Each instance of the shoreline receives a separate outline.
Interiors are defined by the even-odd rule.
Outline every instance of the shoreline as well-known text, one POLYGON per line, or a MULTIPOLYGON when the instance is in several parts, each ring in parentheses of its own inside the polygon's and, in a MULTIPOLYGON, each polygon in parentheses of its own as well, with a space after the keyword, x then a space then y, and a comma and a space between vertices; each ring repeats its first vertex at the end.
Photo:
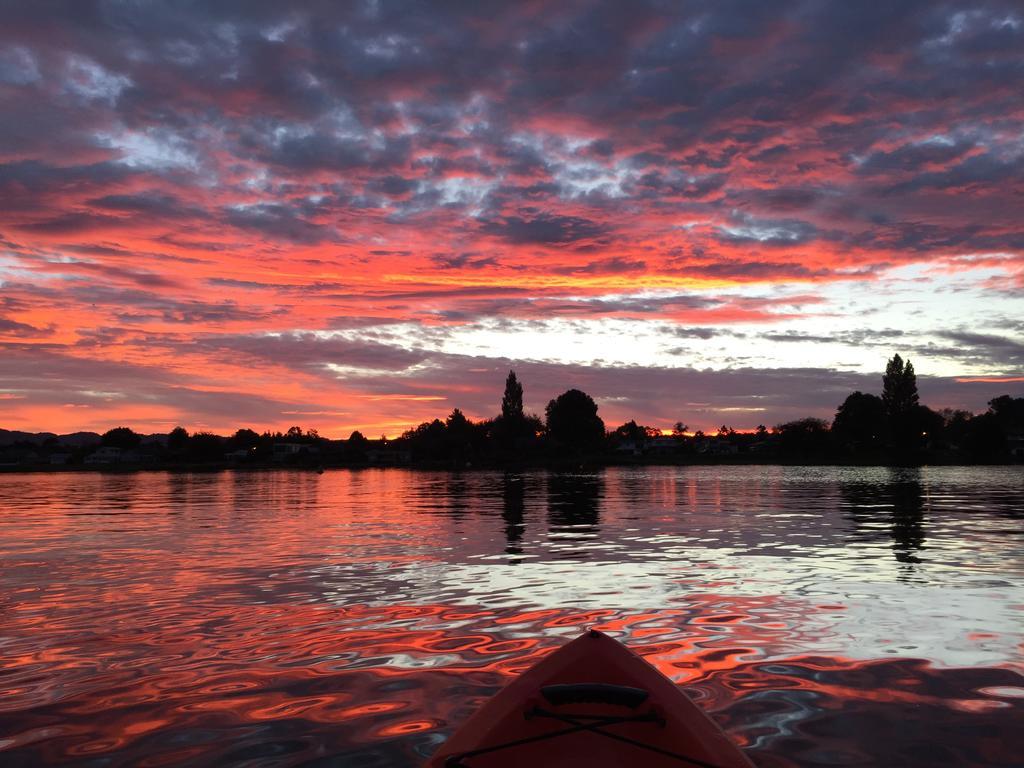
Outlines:
POLYGON ((482 463, 457 466, 450 462, 423 462, 399 464, 377 463, 308 463, 304 464, 260 463, 152 464, 148 463, 81 465, 32 465, 0 466, 0 474, 100 473, 105 474, 132 474, 146 472, 191 473, 209 474, 230 471, 249 472, 296 471, 317 473, 332 470, 384 470, 391 469, 428 472, 462 472, 595 471, 608 468, 630 467, 778 466, 853 467, 915 468, 932 467, 1024 466, 1023 462, 971 462, 953 458, 931 457, 924 461, 909 463, 887 462, 875 459, 858 460, 815 460, 809 457, 773 458, 720 457, 704 460, 668 460, 646 461, 602 460, 591 457, 575 461, 537 462, 482 463))

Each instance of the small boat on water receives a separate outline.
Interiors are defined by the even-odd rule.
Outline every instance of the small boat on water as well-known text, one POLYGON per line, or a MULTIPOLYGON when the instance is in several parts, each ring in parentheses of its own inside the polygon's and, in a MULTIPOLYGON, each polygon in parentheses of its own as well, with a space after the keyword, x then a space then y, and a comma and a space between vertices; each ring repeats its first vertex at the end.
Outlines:
POLYGON ((751 762, 726 734, 674 683, 628 648, 599 631, 590 630, 523 672, 473 714, 431 758, 425 768, 508 768, 512 766, 582 768, 643 767, 754 768, 751 762))

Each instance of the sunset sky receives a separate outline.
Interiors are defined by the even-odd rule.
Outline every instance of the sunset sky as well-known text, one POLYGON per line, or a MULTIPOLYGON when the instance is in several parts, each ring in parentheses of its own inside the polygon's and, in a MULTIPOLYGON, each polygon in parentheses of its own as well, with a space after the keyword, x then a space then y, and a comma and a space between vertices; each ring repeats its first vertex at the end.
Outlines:
POLYGON ((517 370, 531 411, 571 386, 592 394, 610 428, 631 418, 663 428, 680 419, 695 428, 770 426, 805 414, 829 418, 850 390, 879 391, 886 360, 896 351, 914 362, 925 404, 981 411, 994 395, 1024 395, 1024 14, 1020 2, 754 2, 620 3, 92 2, 0 2, 0 428, 65 432, 127 425, 139 430, 317 427, 326 436, 393 434, 459 406, 473 419, 496 415, 508 368, 517 370))

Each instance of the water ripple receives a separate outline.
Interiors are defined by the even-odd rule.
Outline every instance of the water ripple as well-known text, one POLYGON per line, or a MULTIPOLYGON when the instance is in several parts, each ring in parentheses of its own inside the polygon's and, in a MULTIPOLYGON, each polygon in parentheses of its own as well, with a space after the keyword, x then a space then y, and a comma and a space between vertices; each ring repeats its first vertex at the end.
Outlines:
POLYGON ((401 766, 421 763, 463 719, 500 686, 589 625, 605 630, 636 649, 712 714, 761 766, 866 765, 1019 765, 1024 749, 1024 650, 1020 643, 1024 595, 1024 481, 1018 468, 942 468, 915 470, 868 468, 698 467, 614 470, 594 474, 354 472, 0 476, 0 763, 6 766, 326 765, 401 766))

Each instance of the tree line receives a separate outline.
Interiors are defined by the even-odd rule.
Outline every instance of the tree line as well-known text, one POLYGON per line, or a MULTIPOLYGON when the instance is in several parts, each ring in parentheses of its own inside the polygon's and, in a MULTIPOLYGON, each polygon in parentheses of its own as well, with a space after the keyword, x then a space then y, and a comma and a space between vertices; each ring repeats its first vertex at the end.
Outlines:
POLYGON ((734 456, 740 459, 852 463, 995 462, 1024 458, 1024 399, 1004 395, 990 401, 988 410, 978 416, 962 410, 933 410, 920 403, 914 366, 897 354, 887 362, 880 395, 854 391, 838 407, 832 422, 817 418, 804 418, 744 433, 723 425, 711 435, 699 429, 691 433, 687 425, 678 420, 670 431, 630 421, 607 431, 594 400, 579 389, 571 389, 548 402, 543 418, 523 411, 523 389, 514 372, 509 373, 498 417, 471 423, 457 408, 444 420, 434 419, 404 433, 400 439, 418 460, 459 464, 473 461, 529 459, 575 461, 582 457, 624 462, 651 459, 716 460, 734 456))
MULTIPOLYGON (((527 464, 550 465, 583 463, 735 461, 837 463, 994 463, 1024 459, 1024 399, 1006 395, 990 400, 988 410, 977 415, 961 410, 933 410, 920 402, 914 365, 895 354, 886 365, 880 394, 853 391, 838 407, 833 421, 808 417, 743 433, 723 424, 715 433, 693 432, 680 420, 668 431, 630 421, 608 431, 593 398, 579 389, 569 389, 548 402, 542 416, 524 411, 523 387, 514 371, 509 371, 497 416, 473 422, 457 407, 445 418, 424 422, 393 439, 369 439, 356 430, 345 440, 327 440, 315 430, 294 426, 284 432, 238 430, 228 438, 204 431, 190 433, 179 425, 167 435, 143 437, 125 426, 112 429, 99 437, 100 446, 78 446, 67 458, 70 464, 110 459, 109 463, 143 463, 172 465, 255 464, 357 465, 386 463, 452 467, 527 464)), ((62 448, 52 440, 34 449, 43 460, 62 448)))

